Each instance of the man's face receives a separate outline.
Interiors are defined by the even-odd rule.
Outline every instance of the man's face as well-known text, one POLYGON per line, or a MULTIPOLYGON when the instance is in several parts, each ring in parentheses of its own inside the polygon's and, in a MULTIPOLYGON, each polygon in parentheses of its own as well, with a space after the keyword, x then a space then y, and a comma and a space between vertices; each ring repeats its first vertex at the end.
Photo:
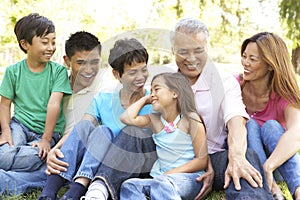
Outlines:
POLYGON ((73 87, 72 88, 75 93, 80 90, 91 85, 95 78, 99 70, 100 64, 100 55, 97 49, 95 49, 91 51, 78 51, 71 57, 71 61, 68 57, 64 57, 66 63, 71 70, 71 83, 73 87))
POLYGON ((176 63, 179 68, 180 72, 184 74, 189 80, 191 84, 194 84, 200 75, 207 60, 207 41, 205 33, 201 32, 197 34, 189 34, 177 32, 175 35, 174 39, 173 52, 175 56, 176 63))

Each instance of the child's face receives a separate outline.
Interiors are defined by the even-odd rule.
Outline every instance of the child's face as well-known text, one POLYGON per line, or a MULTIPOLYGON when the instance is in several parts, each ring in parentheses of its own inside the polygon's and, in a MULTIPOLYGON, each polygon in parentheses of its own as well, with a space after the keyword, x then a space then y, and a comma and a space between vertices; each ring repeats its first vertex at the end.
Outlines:
POLYGON ((73 88, 74 91, 78 91, 82 89, 91 85, 95 78, 99 70, 100 64, 100 55, 98 50, 96 49, 95 49, 91 51, 78 51, 71 57, 70 61, 69 58, 65 56, 64 58, 67 65, 67 66, 71 68, 71 76, 73 83, 74 83, 73 88))
POLYGON ((176 106, 176 100, 177 96, 175 92, 169 89, 164 80, 162 77, 157 77, 156 79, 152 81, 151 88, 150 102, 151 102, 153 110, 157 111, 161 113, 167 109, 165 108, 174 108, 169 106, 174 105, 176 106))
POLYGON ((26 42, 25 46, 27 53, 27 58, 41 63, 45 63, 49 61, 53 55, 56 50, 56 44, 55 42, 56 38, 55 33, 50 33, 41 37, 34 36, 32 40, 32 44, 30 46, 30 44, 26 42))

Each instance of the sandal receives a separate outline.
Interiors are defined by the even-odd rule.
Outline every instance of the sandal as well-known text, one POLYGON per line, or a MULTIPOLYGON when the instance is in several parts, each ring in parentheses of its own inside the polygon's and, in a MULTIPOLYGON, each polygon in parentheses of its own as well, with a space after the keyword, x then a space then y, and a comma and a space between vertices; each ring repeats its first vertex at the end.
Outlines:
POLYGON ((277 193, 273 194, 273 196, 274 200, 286 200, 285 196, 283 194, 279 193, 277 193))

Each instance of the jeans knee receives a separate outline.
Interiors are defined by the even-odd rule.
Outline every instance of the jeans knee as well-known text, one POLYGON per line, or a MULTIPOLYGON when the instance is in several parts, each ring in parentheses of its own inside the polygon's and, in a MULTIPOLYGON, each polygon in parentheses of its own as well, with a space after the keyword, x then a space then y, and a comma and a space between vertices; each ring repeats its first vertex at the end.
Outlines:
POLYGON ((121 192, 124 191, 132 191, 132 190, 135 186, 134 181, 133 183, 133 179, 129 179, 129 180, 124 181, 121 186, 121 192))
POLYGON ((13 163, 15 157, 17 153, 17 149, 15 147, 11 147, 7 144, 4 144, 0 146, 0 156, 1 160, 0 165, 0 169, 2 169, 6 171, 10 170, 13 163))
POLYGON ((282 126, 278 121, 274 120, 269 120, 265 122, 262 126, 262 130, 265 132, 275 132, 273 131, 277 132, 280 131, 278 132, 284 131, 284 128, 282 126))

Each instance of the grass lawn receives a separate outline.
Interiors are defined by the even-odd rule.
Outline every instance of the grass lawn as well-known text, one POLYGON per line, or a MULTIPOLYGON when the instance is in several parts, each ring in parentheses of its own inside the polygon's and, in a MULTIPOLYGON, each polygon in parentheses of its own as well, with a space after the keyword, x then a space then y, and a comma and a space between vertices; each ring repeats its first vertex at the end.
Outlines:
MULTIPOLYGON (((40 191, 34 191, 34 192, 26 194, 20 196, 6 197, 1 197, 0 199, 3 200, 36 200, 38 197, 40 193, 40 191)), ((206 198, 206 200, 225 200, 225 193, 222 191, 218 192, 212 192, 211 195, 206 198)), ((285 183, 283 182, 279 183, 280 186, 282 191, 283 191, 287 200, 293 200, 291 196, 285 183)), ((66 192, 66 189, 64 188, 62 188, 59 193, 59 197, 63 195, 64 192, 66 192)))

